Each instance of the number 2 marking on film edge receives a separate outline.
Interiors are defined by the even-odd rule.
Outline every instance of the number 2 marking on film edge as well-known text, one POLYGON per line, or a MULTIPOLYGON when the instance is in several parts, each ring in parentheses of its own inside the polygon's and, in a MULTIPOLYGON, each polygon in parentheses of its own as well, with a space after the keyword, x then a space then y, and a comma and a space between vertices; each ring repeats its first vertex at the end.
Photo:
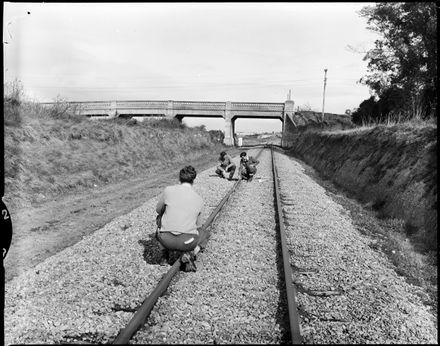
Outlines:
POLYGON ((3 219, 5 220, 9 219, 8 211, 4 209, 2 211, 3 219))

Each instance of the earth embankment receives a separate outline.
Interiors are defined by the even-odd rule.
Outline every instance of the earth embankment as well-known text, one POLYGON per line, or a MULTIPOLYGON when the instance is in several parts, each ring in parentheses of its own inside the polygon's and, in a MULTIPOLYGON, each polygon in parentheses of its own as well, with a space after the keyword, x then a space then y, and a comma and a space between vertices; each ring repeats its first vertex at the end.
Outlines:
POLYGON ((407 124, 406 125, 380 126, 369 128, 360 128, 342 131, 312 131, 298 132, 289 137, 288 147, 291 154, 298 157, 316 169, 325 177, 347 190, 364 203, 368 203, 384 217, 398 218, 405 221, 408 235, 422 238, 424 243, 436 247, 437 241, 437 125, 414 126, 407 124))

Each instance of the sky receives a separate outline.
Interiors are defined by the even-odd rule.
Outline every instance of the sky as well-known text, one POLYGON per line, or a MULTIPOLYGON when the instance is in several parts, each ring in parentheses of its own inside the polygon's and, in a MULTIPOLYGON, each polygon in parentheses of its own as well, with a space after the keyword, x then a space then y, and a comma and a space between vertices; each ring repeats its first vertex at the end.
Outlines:
MULTIPOLYGON (((70 101, 148 100, 261 102, 285 102, 290 89, 296 107, 322 112, 324 96, 324 69, 327 69, 325 89, 325 112, 343 114, 348 109, 353 109, 370 96, 368 87, 357 82, 367 73, 367 62, 362 60, 366 51, 372 48, 378 35, 368 30, 366 20, 358 14, 359 9, 375 3, 344 2, 306 3, 289 2, 199 3, 15 3, 4 2, 3 34, 4 60, 4 82, 20 81, 27 96, 37 102, 53 101, 59 98, 70 101)), ((235 132, 268 132, 281 130, 281 120, 237 119, 235 132)), ((190 126, 205 124, 208 129, 223 129, 223 119, 183 119, 190 126)))

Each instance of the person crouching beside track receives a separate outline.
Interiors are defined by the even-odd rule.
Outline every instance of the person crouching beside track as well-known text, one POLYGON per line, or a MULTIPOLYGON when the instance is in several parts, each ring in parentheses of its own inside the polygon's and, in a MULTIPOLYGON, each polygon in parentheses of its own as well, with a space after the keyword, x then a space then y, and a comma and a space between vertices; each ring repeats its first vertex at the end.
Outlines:
POLYGON ((248 156, 246 152, 241 152, 240 157, 239 178, 239 179, 243 179, 249 181, 247 182, 251 182, 253 178, 257 171, 256 165, 258 165, 260 161, 256 159, 251 156, 248 156))
POLYGON ((179 172, 179 184, 166 187, 160 196, 156 208, 158 215, 156 219, 157 227, 156 237, 159 243, 161 250, 161 254, 160 265, 166 265, 169 260, 169 251, 181 251, 185 253, 182 255, 183 271, 196 271, 195 261, 197 253, 206 246, 207 240, 201 229, 201 216, 204 206, 204 202, 201 196, 199 196, 193 188, 193 183, 197 175, 196 170, 191 166, 186 166, 179 172))
POLYGON ((225 178, 227 177, 227 173, 229 173, 229 175, 228 180, 232 180, 234 174, 236 169, 236 165, 232 162, 232 159, 230 155, 229 155, 224 151, 223 150, 220 154, 219 160, 219 164, 216 169, 215 173, 219 175, 220 177, 225 178))

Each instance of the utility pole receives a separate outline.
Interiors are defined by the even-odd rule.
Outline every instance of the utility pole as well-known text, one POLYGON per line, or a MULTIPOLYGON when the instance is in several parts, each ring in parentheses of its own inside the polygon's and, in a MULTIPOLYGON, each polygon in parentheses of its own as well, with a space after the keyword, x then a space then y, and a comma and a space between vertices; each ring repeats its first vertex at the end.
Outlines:
POLYGON ((321 120, 323 123, 324 119, 324 113, 325 97, 325 93, 326 83, 327 77, 326 79, 327 69, 324 69, 325 74, 324 78, 324 82, 323 97, 322 114, 322 118, 321 120))

